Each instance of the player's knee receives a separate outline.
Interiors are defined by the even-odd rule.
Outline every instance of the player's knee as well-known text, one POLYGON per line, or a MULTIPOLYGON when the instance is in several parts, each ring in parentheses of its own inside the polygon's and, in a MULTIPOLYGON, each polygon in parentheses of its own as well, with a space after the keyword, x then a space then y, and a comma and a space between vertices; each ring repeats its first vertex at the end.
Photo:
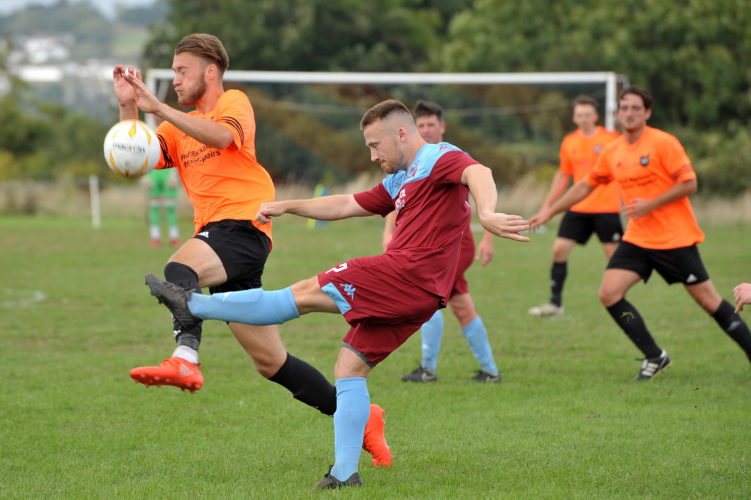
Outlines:
POLYGON ((553 258, 554 262, 565 262, 567 259, 575 243, 573 240, 566 240, 561 238, 557 238, 554 243, 552 250, 553 258))
POLYGON ((278 372, 282 365, 273 361, 269 359, 259 359, 253 358, 254 363, 256 370, 261 376, 265 378, 269 378, 273 376, 278 372))
POLYGON ((457 307, 452 309, 452 311, 461 325, 464 326, 472 322, 477 316, 476 312, 471 305, 469 307, 463 306, 457 307))
POLYGON ((321 289, 317 276, 293 284, 290 288, 294 297, 296 306, 300 315, 306 314, 312 312, 321 312, 338 313, 339 309, 333 299, 321 289))
POLYGON ((194 269, 184 264, 170 261, 164 267, 163 271, 166 281, 176 284, 186 289, 193 290, 197 288, 200 292, 199 281, 199 277, 194 269))
POLYGON ((459 294, 461 295, 456 295, 449 300, 449 305, 453 314, 454 314, 461 325, 465 325, 471 322, 477 315, 472 300, 468 294, 459 294))
POLYGON ((269 378, 277 374, 282 366, 283 366, 286 359, 286 350, 282 354, 276 350, 272 351, 267 351, 256 348, 255 349, 246 347, 246 351, 252 359, 256 370, 259 374, 265 378, 269 378))
POLYGON ((601 287, 598 292, 598 297, 600 301, 605 307, 609 307, 618 302, 623 296, 620 292, 609 288, 601 287))
POLYGON ((564 262, 568 259, 569 252, 566 250, 561 249, 554 246, 552 254, 554 263, 555 262, 564 262))

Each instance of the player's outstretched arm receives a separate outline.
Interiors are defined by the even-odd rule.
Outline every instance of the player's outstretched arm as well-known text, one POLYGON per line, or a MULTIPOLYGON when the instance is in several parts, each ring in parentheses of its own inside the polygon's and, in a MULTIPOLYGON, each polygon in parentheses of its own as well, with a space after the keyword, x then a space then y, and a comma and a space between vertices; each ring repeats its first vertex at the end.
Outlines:
POLYGON ((589 184, 584 179, 575 184, 560 198, 548 208, 541 211, 530 219, 530 226, 533 231, 545 223, 556 214, 566 210, 589 195, 596 187, 589 184))
POLYGON ((273 218, 287 213, 319 220, 336 220, 353 217, 358 217, 374 215, 361 207, 356 201, 353 195, 334 195, 301 200, 290 200, 262 203, 256 216, 256 220, 261 224, 265 224, 273 218))
POLYGON ((519 234, 529 229, 529 223, 520 216, 496 212, 497 196, 496 186, 490 169, 480 164, 475 164, 464 169, 462 176, 462 184, 467 185, 477 206, 478 218, 484 229, 498 236, 525 242, 529 241, 529 237, 519 234))
POLYGON ((487 212, 482 214, 478 211, 478 217, 483 228, 495 235, 517 241, 526 242, 530 241, 530 237, 520 234, 529 230, 530 226, 529 222, 519 215, 513 215, 497 212, 487 212))
POLYGON ((559 170, 556 173, 552 181, 547 195, 544 201, 540 211, 542 211, 550 207, 565 191, 569 181, 570 175, 563 173, 559 170))

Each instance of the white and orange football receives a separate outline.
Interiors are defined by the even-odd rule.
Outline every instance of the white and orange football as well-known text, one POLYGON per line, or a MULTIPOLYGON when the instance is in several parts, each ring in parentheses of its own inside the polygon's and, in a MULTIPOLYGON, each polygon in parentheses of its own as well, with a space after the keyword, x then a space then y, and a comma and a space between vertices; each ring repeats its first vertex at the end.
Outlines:
POLYGON ((124 120, 115 124, 107 133, 104 140, 104 154, 106 162, 110 169, 125 177, 137 177, 147 173, 155 168, 161 157, 161 149, 158 138, 148 125, 138 120, 124 120))

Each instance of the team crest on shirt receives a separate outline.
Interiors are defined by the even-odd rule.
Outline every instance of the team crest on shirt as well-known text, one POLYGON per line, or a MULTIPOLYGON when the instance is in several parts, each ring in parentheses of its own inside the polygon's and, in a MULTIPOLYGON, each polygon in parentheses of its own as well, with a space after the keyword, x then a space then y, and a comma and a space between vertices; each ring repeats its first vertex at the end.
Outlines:
POLYGON ((406 192, 404 188, 402 188, 395 202, 395 209, 397 213, 401 210, 401 209, 406 203, 406 192))
POLYGON ((595 145, 594 149, 594 153, 597 154, 599 154, 601 152, 602 148, 602 146, 600 145, 595 145))
POLYGON ((649 156, 647 155, 640 157, 640 163, 642 167, 644 167, 648 166, 649 162, 649 156))
POLYGON ((408 168, 406 175, 406 179, 408 180, 414 178, 417 172, 418 167, 419 163, 420 162, 416 161, 408 168))

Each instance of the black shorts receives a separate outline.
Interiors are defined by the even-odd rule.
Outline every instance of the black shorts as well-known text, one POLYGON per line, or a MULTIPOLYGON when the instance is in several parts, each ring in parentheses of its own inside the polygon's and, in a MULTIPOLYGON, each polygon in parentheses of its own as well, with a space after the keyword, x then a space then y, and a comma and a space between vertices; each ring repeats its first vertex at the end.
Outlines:
POLYGON ((558 237, 574 240, 579 244, 583 245, 586 244, 592 233, 597 233, 599 240, 603 243, 616 243, 620 242, 623 232, 620 217, 618 213, 588 213, 569 211, 564 214, 558 232, 558 237))
POLYGON ((269 238, 254 226, 251 221, 228 219, 210 223, 202 227, 194 237, 207 243, 219 257, 227 275, 227 281, 220 285, 208 288, 213 293, 235 291, 262 287, 261 279, 265 263, 269 254, 271 246, 269 238))
POLYGON ((626 242, 621 242, 612 256, 607 266, 608 269, 624 269, 636 272, 646 282, 649 278, 653 269, 657 271, 665 280, 669 284, 681 282, 685 285, 698 284, 708 280, 709 276, 704 266, 696 245, 663 250, 648 249, 626 242))

